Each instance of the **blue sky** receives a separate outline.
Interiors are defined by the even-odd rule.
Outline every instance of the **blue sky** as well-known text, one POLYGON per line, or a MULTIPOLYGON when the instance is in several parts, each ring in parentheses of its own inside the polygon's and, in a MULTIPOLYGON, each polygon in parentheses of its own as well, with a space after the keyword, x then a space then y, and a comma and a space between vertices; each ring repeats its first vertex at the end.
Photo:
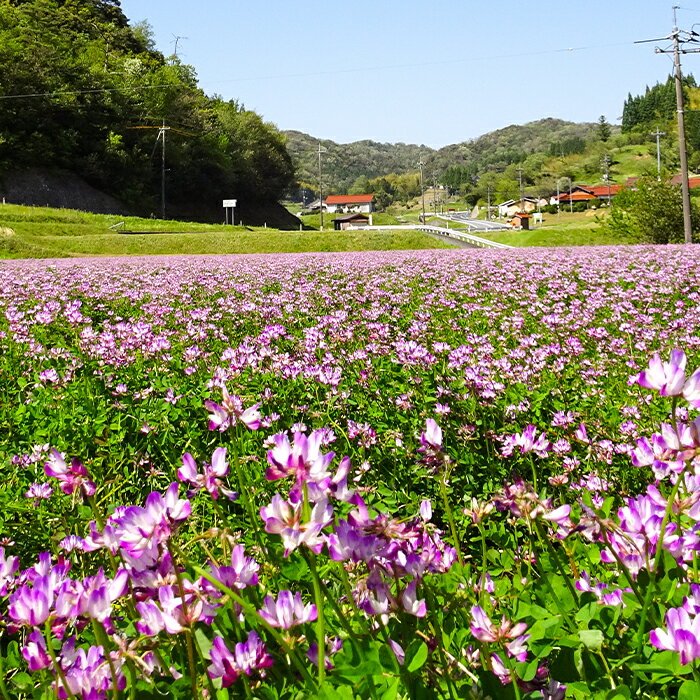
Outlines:
MULTIPOLYGON (((239 101, 282 129, 295 129, 343 143, 364 139, 423 144, 434 147, 460 142, 499 128, 550 116, 575 121, 595 121, 602 114, 615 124, 628 92, 636 94, 668 75, 673 67, 668 56, 654 54, 654 44, 633 45, 635 40, 663 37, 673 29, 671 3, 664 0, 589 0, 582 2, 539 0, 422 0, 257 0, 121 0, 122 9, 132 22, 150 21, 158 49, 172 55, 177 35, 180 59, 195 67, 203 91, 239 101)), ((700 0, 684 0, 678 13, 679 27, 700 31, 700 0)), ((683 56, 683 68, 700 79, 700 54, 683 56)))

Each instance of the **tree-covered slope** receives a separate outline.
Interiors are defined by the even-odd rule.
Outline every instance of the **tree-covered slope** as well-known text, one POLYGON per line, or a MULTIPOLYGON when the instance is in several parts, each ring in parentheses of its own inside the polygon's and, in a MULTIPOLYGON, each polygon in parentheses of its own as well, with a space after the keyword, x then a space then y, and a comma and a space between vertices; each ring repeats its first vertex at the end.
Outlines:
POLYGON ((156 142, 161 124, 166 124, 166 187, 169 216, 219 216, 222 196, 267 202, 278 198, 293 177, 293 167, 282 135, 258 115, 233 101, 207 97, 197 86, 195 70, 173 57, 167 58, 154 49, 148 26, 130 26, 117 0, 0 0, 0 169, 4 179, 20 168, 53 168, 75 172, 92 185, 120 199, 134 212, 160 211, 162 141, 156 142))
POLYGON ((364 177, 371 179, 390 174, 418 173, 418 161, 423 158, 426 181, 432 182, 433 174, 442 182, 448 169, 459 167, 459 176, 465 180, 475 178, 488 171, 503 171, 508 165, 523 161, 532 154, 558 153, 565 150, 573 141, 584 143, 595 137, 596 125, 591 123, 576 123, 549 118, 522 125, 512 125, 476 138, 436 150, 422 145, 398 143, 390 144, 367 141, 339 144, 329 140, 319 140, 298 131, 286 131, 288 146, 296 167, 299 182, 316 188, 318 180, 318 143, 323 149, 322 161, 324 188, 328 191, 343 193, 350 189, 359 178, 364 177))

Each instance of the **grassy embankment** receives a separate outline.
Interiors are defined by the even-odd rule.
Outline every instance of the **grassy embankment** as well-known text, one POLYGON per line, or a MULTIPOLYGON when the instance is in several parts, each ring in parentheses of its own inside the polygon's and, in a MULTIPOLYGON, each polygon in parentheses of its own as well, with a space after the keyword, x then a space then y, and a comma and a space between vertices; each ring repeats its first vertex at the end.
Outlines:
POLYGON ((482 237, 518 247, 565 246, 585 246, 630 244, 638 241, 629 240, 611 236, 604 233, 600 227, 600 220, 606 216, 607 211, 600 211, 596 214, 584 212, 580 213, 571 213, 562 211, 559 215, 553 214, 543 214, 543 223, 528 231, 508 231, 477 234, 482 237))
MULTIPOLYGON (((543 214, 543 225, 528 231, 507 231, 487 233, 475 233, 480 237, 517 247, 546 246, 558 247, 563 246, 587 246, 625 244, 635 242, 610 236, 601 231, 600 222, 607 214, 606 208, 593 212, 570 213, 562 210, 559 215, 553 214, 543 214)), ((403 218, 410 223, 418 223, 420 212, 410 211, 403 214, 403 218)), ((447 226, 446 222, 436 218, 429 219, 428 223, 440 226, 447 226)), ((456 228, 455 224, 450 224, 450 228, 456 228)))
POLYGON ((417 231, 370 232, 287 231, 258 227, 235 227, 93 214, 71 210, 8 205, 0 205, 0 258, 105 256, 126 255, 279 253, 284 252, 328 252, 339 251, 443 248, 449 245, 417 231), (167 231, 171 233, 124 234, 108 228, 124 220, 126 229, 138 231, 167 231))

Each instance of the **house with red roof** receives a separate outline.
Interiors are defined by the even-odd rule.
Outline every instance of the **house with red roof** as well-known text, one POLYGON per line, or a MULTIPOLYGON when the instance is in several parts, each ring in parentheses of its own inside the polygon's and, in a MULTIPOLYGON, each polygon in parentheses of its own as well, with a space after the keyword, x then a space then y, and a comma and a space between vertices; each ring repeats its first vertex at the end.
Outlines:
POLYGON ((342 212, 346 213, 353 212, 370 213, 374 211, 374 195, 370 194, 362 194, 358 195, 329 195, 324 202, 325 211, 331 213, 342 212))
MULTIPOLYGON (((605 184, 601 185, 589 186, 576 185, 571 188, 571 192, 561 192, 559 196, 559 205, 582 202, 586 203, 592 200, 597 199, 603 202, 608 202, 622 189, 622 185, 610 184, 610 185, 605 184)), ((556 197, 553 197, 553 204, 556 204, 556 197)))

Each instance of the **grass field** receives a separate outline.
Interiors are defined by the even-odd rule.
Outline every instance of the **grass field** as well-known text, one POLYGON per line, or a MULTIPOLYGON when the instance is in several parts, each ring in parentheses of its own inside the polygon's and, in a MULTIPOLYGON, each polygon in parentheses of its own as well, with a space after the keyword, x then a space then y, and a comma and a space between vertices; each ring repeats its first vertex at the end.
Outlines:
POLYGON ((517 247, 544 246, 586 246, 627 244, 636 242, 612 237, 603 232, 600 227, 600 220, 606 216, 605 210, 592 216, 587 213, 571 213, 562 211, 559 215, 544 215, 543 224, 532 230, 526 231, 509 231, 478 234, 485 238, 517 247))
POLYGON ((284 231, 260 227, 236 227, 91 214, 72 210, 5 205, 0 208, 0 258, 100 256, 127 255, 275 253, 282 252, 336 252, 362 250, 382 250, 444 248, 450 245, 419 232, 409 231, 376 232, 284 231), (138 231, 167 231, 171 233, 131 234, 118 233, 108 227, 125 221, 124 229, 138 231))

